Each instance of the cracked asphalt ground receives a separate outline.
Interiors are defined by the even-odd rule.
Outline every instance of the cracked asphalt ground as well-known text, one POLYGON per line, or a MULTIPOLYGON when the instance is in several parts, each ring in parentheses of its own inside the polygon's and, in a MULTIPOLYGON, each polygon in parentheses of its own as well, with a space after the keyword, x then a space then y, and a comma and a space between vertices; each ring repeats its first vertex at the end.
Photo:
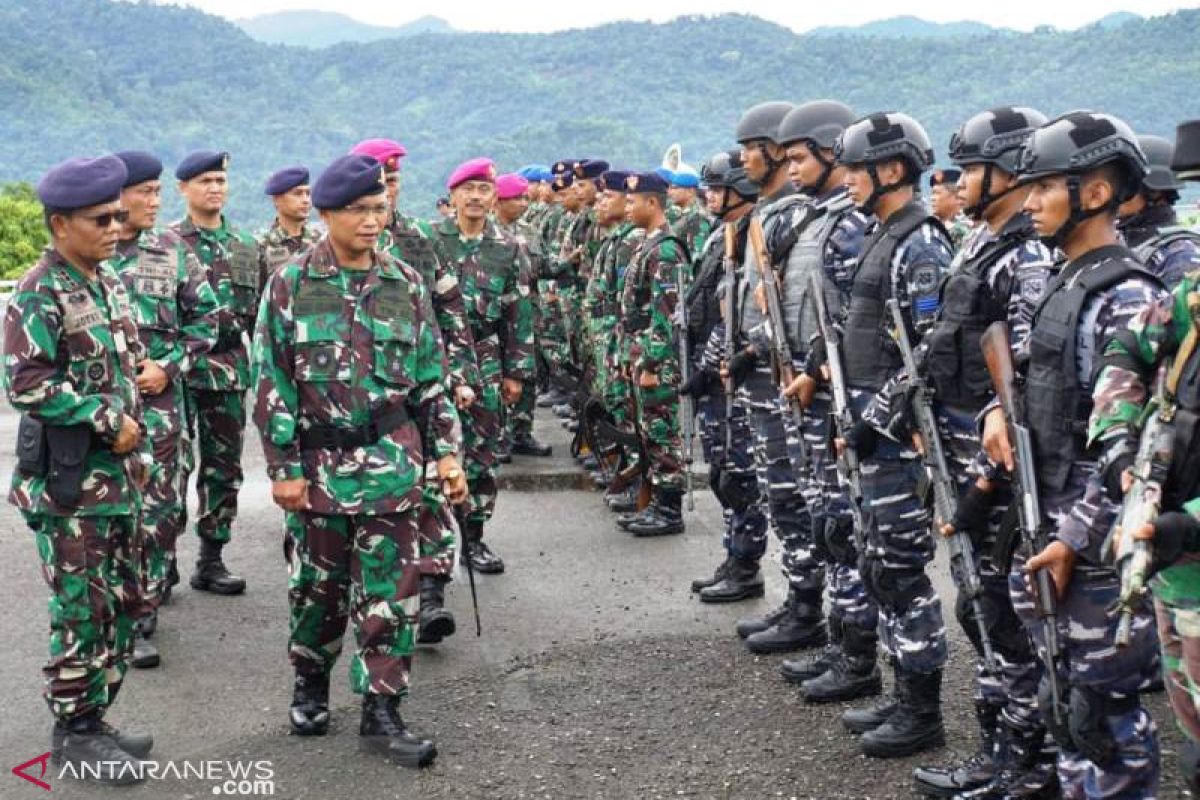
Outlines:
MULTIPOLYGON (((227 562, 250 582, 246 595, 231 599, 193 592, 186 586, 197 544, 190 532, 180 543, 183 582, 162 615, 156 640, 164 660, 156 671, 132 671, 111 720, 156 734, 155 758, 176 762, 270 760, 276 797, 291 798, 818 798, 911 798, 911 768, 969 754, 977 743, 970 718, 967 643, 955 626, 944 697, 949 746, 938 752, 887 762, 864 758, 837 719, 843 706, 806 706, 776 672, 780 657, 756 657, 746 652, 732 631, 736 617, 775 605, 783 591, 778 569, 768 562, 768 598, 725 606, 703 606, 689 593, 687 584, 721 559, 718 507, 709 493, 699 491, 684 536, 637 541, 615 528, 597 493, 574 489, 502 492, 488 537, 508 563, 507 575, 478 577, 484 636, 475 638, 465 575, 453 584, 448 603, 458 618, 459 633, 438 647, 417 651, 411 696, 402 710, 412 728, 435 737, 441 754, 434 767, 420 773, 399 769, 357 749, 358 704, 348 689, 344 659, 334 676, 332 730, 324 738, 289 737, 286 716, 291 684, 285 649, 287 616, 280 512, 272 505, 255 435, 246 457, 247 485, 227 562)), ((129 789, 94 787, 49 773, 51 795, 9 773, 10 768, 46 752, 50 718, 40 695, 46 644, 46 599, 31 536, 11 506, 0 506, 0 697, 0 798, 211 798, 220 783, 203 779, 154 781, 129 789)), ((554 441, 557 453, 551 462, 521 459, 506 468, 510 480, 523 487, 578 486, 559 426, 539 419, 539 433, 554 441)), ((1185 797, 1174 777, 1176 733, 1160 694, 1150 699, 1164 742, 1164 798, 1185 797)), ((8 486, 17 417, 7 408, 0 412, 0 479, 8 486)), ((944 598, 953 596, 943 564, 934 578, 944 598)))

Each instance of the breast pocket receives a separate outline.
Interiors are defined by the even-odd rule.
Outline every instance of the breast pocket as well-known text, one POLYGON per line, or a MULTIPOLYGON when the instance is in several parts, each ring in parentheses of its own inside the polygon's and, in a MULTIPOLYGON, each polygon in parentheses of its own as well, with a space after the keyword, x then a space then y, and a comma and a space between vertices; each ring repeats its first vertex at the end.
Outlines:
POLYGON ((297 382, 310 383, 349 382, 351 375, 348 342, 331 326, 323 329, 310 328, 298 332, 294 352, 294 372, 297 382))
POLYGON ((253 316, 256 312, 256 305, 259 287, 259 267, 257 253, 247 246, 238 243, 231 248, 230 259, 230 275, 233 291, 233 312, 240 315, 253 316))
POLYGON ((386 322, 375 321, 372 326, 375 339, 374 346, 374 374, 379 381, 392 387, 412 387, 416 385, 414 374, 416 370, 416 329, 411 321, 399 319, 386 322))

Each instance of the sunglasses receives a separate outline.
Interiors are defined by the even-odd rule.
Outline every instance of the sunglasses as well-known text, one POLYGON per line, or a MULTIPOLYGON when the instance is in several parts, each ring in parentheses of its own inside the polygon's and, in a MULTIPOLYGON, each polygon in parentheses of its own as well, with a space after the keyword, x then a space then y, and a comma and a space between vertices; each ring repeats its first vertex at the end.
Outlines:
POLYGON ((75 215, 81 218, 92 221, 99 229, 106 229, 115 223, 122 225, 128 221, 130 214, 126 209, 113 212, 108 212, 93 216, 79 215, 75 215))

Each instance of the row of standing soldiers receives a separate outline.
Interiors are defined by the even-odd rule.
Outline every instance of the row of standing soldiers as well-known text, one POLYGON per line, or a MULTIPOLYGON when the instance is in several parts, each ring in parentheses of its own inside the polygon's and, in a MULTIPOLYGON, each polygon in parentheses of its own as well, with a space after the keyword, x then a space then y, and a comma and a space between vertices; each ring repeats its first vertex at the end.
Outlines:
POLYGON ((1200 546, 1197 411, 1200 237, 1177 224, 1173 204, 1200 164, 1200 123, 1180 125, 1177 142, 1135 134, 1113 115, 1078 111, 1051 120, 1030 107, 1000 107, 968 118, 950 141, 957 197, 971 225, 937 217, 919 201, 917 186, 935 158, 923 126, 901 112, 858 116, 840 102, 764 103, 747 110, 736 127, 739 148, 715 155, 700 173, 713 228, 668 204, 671 175, 600 173, 592 209, 569 189, 596 169, 594 160, 555 165, 524 224, 531 251, 542 253, 543 348, 553 380, 576 399, 556 409, 580 435, 577 448, 623 528, 638 536, 680 533, 692 412, 700 431, 711 487, 724 512, 726 560, 691 587, 705 603, 760 597, 768 528, 779 541, 788 597, 778 609, 739 621, 737 631, 753 653, 809 651, 780 665, 811 704, 881 695, 871 706, 846 710, 842 720, 869 757, 907 756, 944 743, 940 693, 948 646, 941 602, 927 574, 939 539, 948 543, 958 619, 977 656, 972 694, 981 747, 967 762, 915 770, 916 790, 939 797, 1152 797, 1158 789, 1157 728, 1138 697, 1165 684, 1185 738, 1183 776, 1195 787, 1200 736, 1195 709, 1200 663, 1192 653, 1197 583, 1190 555, 1200 546), (1174 461, 1150 516, 1140 447, 1151 411, 1166 406, 1174 423, 1165 451, 1174 461), (1154 542, 1136 571, 1127 556, 1134 542, 1154 542), (1174 368, 1155 396, 1154 375, 1173 359, 1174 368), (895 676, 885 695, 879 655, 895 676), (1157 622, 1143 585, 1151 575, 1157 622))

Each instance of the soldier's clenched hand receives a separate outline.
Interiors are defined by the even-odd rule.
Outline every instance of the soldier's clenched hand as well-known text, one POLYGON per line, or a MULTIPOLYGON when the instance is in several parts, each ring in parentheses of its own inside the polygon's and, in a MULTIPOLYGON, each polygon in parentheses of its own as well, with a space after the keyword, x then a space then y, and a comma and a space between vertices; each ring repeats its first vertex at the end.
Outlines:
POLYGON ((285 511, 301 511, 309 508, 308 495, 308 482, 306 478, 292 479, 272 482, 272 496, 275 503, 285 511))
POLYGON ((463 503, 468 498, 468 484, 464 473, 457 460, 454 456, 445 456, 437 462, 438 475, 442 482, 444 495, 455 505, 463 503))
POLYGON ((503 401, 508 405, 512 405, 519 401, 523 390, 522 382, 512 378, 504 378, 502 381, 501 390, 503 401))
POLYGON ((123 455, 132 451, 138 444, 141 434, 138 423, 127 415, 122 415, 120 430, 112 443, 111 449, 115 454, 123 455))
POLYGON ((982 445, 988 457, 993 463, 1002 465, 1010 472, 1014 471, 1015 463, 1003 409, 997 407, 990 410, 985 417, 982 435, 982 445))
POLYGON ((145 395, 155 396, 160 394, 166 389, 170 378, 158 363, 150 359, 145 359, 138 363, 136 381, 139 392, 145 395))
POLYGON ((468 408, 475 402, 476 396, 473 390, 468 385, 461 385, 456 388, 454 392, 454 400, 457 409, 464 410, 468 408))

